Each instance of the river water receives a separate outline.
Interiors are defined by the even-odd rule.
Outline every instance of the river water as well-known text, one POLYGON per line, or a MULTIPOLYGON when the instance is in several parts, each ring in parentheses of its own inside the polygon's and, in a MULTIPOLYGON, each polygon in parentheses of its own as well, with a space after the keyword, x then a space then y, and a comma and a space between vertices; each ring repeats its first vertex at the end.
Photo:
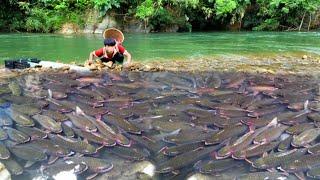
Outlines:
MULTIPOLYGON (((125 34, 125 38, 124 45, 133 56, 134 61, 142 62, 174 60, 191 60, 219 56, 223 57, 238 56, 254 56, 262 57, 280 55, 301 57, 302 55, 315 56, 320 54, 320 32, 238 32, 234 33, 228 32, 207 32, 205 33, 170 33, 148 34, 125 34)), ((81 63, 87 59, 90 52, 103 46, 101 34, 93 35, 68 35, 46 34, 0 34, 0 61, 11 58, 30 57, 36 57, 40 59, 67 62, 74 62, 81 63)))

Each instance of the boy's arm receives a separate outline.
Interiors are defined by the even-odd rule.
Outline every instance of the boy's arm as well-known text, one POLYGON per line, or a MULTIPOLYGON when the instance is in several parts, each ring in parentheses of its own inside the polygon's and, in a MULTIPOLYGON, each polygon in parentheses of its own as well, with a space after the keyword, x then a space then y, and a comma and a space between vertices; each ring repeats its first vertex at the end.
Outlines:
POLYGON ((130 65, 129 64, 131 63, 132 59, 131 55, 127 50, 124 52, 124 56, 128 57, 127 58, 126 64, 130 65))
POLYGON ((95 51, 92 51, 89 55, 88 63, 89 65, 92 64, 97 56, 95 55, 95 51))

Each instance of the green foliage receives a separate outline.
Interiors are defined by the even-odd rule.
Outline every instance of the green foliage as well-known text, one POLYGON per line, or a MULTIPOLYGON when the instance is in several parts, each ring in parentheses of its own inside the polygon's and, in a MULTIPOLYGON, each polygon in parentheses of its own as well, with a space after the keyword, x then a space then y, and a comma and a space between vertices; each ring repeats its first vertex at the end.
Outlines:
POLYGON ((91 0, 91 3, 93 3, 95 8, 99 10, 101 16, 105 15, 107 11, 111 9, 113 7, 119 8, 120 6, 120 0, 91 0))
POLYGON ((153 0, 146 0, 138 6, 137 5, 136 16, 137 17, 143 20, 147 20, 149 18, 154 15, 155 11, 154 3, 153 0))
POLYGON ((268 30, 297 29, 301 25, 306 27, 310 16, 316 17, 316 13, 320 11, 320 0, 132 0, 128 1, 122 0, 30 0, 26 1, 16 0, 3 0, 0 9, 0 30, 42 32, 54 32, 60 29, 64 23, 76 23, 80 28, 84 26, 86 18, 85 15, 88 10, 97 9, 100 13, 99 19, 110 12, 123 15, 116 17, 121 20, 121 17, 133 17, 144 22, 146 27, 148 27, 155 31, 161 31, 171 27, 177 26, 181 29, 188 31, 192 29, 196 26, 199 29, 223 29, 230 24, 240 24, 241 27, 257 30, 268 30))

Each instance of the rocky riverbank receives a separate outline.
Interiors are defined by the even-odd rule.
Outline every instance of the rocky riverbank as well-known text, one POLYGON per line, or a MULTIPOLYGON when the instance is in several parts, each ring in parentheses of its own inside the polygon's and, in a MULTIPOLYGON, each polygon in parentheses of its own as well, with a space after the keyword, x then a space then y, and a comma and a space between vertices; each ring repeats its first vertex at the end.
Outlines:
MULTIPOLYGON (((192 72, 192 73, 213 71, 216 72, 239 72, 256 73, 279 74, 311 75, 319 75, 320 69, 320 57, 316 56, 308 56, 298 57, 279 55, 280 56, 268 57, 253 57, 245 56, 241 57, 239 56, 235 57, 231 56, 227 57, 217 57, 188 60, 157 61, 151 62, 135 62, 125 69, 122 65, 117 65, 112 68, 107 68, 99 66, 95 69, 91 71, 98 73, 106 71, 120 71, 124 70, 131 71, 135 71, 156 72, 161 71, 184 72, 192 72)), ((45 68, 30 68, 22 70, 10 70, 2 68, 0 72, 0 78, 8 78, 17 76, 28 73, 55 72, 69 72, 70 68, 67 65, 59 69, 45 68)), ((83 66, 82 64, 78 64, 79 66, 83 66)))

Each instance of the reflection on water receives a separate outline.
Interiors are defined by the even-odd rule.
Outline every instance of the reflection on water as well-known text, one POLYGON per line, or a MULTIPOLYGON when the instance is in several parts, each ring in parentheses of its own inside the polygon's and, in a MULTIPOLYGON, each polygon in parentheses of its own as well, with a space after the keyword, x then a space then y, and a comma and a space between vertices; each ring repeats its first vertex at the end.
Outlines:
MULTIPOLYGON (((320 55, 320 48, 319 32, 302 33, 296 32, 258 32, 220 33, 216 32, 214 33, 182 33, 168 34, 164 33, 154 34, 126 34, 124 45, 133 56, 135 61, 146 61, 187 60, 200 58, 219 57, 224 55, 243 56, 255 56, 262 57, 280 55, 296 56, 301 57, 305 54, 310 55, 320 55)), ((46 34, 42 35, 36 34, 2 34, 0 37, 0 60, 4 60, 9 58, 30 57, 35 57, 46 60, 69 62, 77 62, 81 63, 88 58, 90 52, 103 46, 101 35, 81 35, 69 36, 46 34)))
POLYGON ((0 89, 1 106, 0 161, 6 165, 15 179, 48 179, 57 177, 111 179, 184 179, 188 177, 204 179, 250 179, 277 179, 281 178, 296 179, 294 173, 300 172, 307 177, 319 177, 318 165, 320 165, 319 151, 320 119, 320 80, 312 77, 259 75, 239 73, 226 73, 204 72, 196 74, 188 73, 156 72, 125 72, 115 73, 108 72, 104 74, 51 73, 43 74, 28 74, 1 84, 0 89), (272 168, 275 172, 268 172, 272 168))

